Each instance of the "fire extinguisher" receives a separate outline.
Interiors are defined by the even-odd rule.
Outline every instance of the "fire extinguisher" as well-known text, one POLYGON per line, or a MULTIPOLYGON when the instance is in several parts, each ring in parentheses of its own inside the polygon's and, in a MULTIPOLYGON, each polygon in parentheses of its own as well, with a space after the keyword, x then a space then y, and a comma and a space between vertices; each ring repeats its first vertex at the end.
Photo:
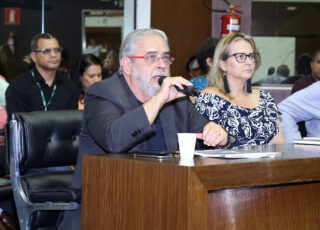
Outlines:
POLYGON ((10 32, 7 37, 7 38, 6 42, 9 47, 14 54, 15 51, 15 46, 14 48, 15 40, 14 33, 12 32, 10 32))
POLYGON ((241 5, 237 5, 233 6, 231 3, 229 10, 229 13, 221 17, 221 29, 220 34, 222 38, 228 34, 235 32, 235 33, 240 32, 240 25, 241 19, 239 15, 235 14, 236 12, 238 13, 242 13, 242 11, 235 9, 242 6, 241 5))
POLYGON ((218 13, 222 12, 225 13, 229 13, 227 14, 222 16, 220 22, 221 26, 220 31, 220 36, 222 37, 230 33, 235 32, 240 32, 240 16, 234 13, 238 13, 242 14, 243 12, 239 10, 235 9, 241 7, 241 5, 235 5, 235 6, 232 4, 227 0, 221 0, 224 2, 229 6, 229 9, 228 10, 216 9, 211 8, 206 1, 208 0, 203 0, 203 2, 206 8, 214 12, 218 12, 218 13))

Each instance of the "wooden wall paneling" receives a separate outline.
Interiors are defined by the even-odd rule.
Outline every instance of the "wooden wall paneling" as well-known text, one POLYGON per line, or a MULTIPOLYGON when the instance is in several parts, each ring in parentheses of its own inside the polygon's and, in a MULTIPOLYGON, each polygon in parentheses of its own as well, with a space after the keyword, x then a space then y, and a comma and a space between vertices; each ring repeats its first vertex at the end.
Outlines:
POLYGON ((180 76, 187 77, 187 72, 185 68, 187 62, 191 55, 195 54, 201 42, 211 35, 211 12, 203 5, 202 1, 188 0, 152 0, 151 5, 151 26, 165 31, 169 39, 172 55, 176 58, 175 62, 171 65, 171 74, 174 76, 180 76))

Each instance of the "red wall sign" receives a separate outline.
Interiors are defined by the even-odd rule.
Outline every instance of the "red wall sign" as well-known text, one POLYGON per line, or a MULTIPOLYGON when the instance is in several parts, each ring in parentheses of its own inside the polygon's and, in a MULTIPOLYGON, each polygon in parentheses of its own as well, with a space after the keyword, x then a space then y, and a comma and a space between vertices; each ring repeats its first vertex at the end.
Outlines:
POLYGON ((20 8, 5 8, 5 24, 8 25, 19 25, 20 23, 20 8))

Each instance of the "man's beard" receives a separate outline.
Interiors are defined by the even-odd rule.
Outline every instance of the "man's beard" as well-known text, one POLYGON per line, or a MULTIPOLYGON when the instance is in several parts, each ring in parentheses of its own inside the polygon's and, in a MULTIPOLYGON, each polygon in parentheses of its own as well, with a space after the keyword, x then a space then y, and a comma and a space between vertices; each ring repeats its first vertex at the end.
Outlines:
POLYGON ((150 81, 152 77, 156 76, 169 75, 162 71, 158 71, 152 74, 152 76, 144 76, 144 74, 140 72, 136 69, 134 65, 133 66, 132 70, 133 74, 131 75, 136 78, 141 89, 144 93, 151 97, 155 95, 158 91, 160 88, 160 86, 159 85, 153 86, 151 85, 149 81, 150 81))

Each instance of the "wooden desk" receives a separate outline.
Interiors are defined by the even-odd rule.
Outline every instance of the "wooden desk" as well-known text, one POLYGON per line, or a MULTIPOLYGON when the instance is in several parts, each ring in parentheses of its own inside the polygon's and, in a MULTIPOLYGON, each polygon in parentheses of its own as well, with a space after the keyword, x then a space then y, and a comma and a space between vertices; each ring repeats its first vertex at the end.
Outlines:
POLYGON ((197 157, 190 163, 194 166, 185 166, 178 157, 162 160, 146 158, 138 158, 125 154, 85 155, 83 159, 82 215, 82 229, 147 229, 184 230, 221 229, 225 230, 234 229, 265 229, 269 230, 296 229, 320 229, 320 147, 284 145, 255 148, 267 148, 282 152, 281 156, 273 159, 245 159, 229 160, 197 157))

